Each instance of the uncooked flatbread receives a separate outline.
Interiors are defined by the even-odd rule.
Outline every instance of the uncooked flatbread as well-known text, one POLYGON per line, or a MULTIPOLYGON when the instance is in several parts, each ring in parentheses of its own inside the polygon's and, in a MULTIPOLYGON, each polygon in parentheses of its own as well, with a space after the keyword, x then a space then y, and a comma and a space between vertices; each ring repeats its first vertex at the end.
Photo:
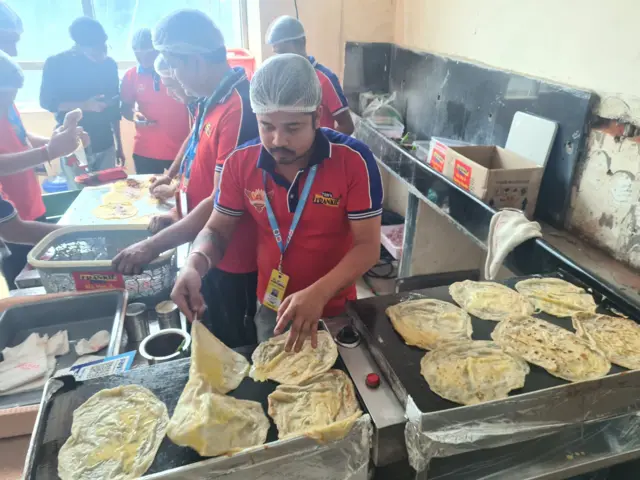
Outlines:
POLYGON ((496 343, 489 341, 465 341, 456 343, 450 343, 427 353, 421 361, 421 373, 433 392, 446 399, 460 404, 469 405, 499 399, 507 398, 510 391, 524 386, 526 376, 530 370, 528 364, 520 358, 507 354, 496 343))
POLYGON ((328 332, 324 331, 318 331, 317 348, 313 350, 310 339, 306 340, 300 352, 286 352, 284 348, 287 340, 288 333, 274 337, 258 345, 252 356, 253 365, 250 374, 253 379, 259 381, 273 380, 283 384, 299 384, 314 376, 327 371, 333 366, 337 359, 338 353, 336 345, 328 332))
POLYGON ((95 217, 106 220, 123 219, 134 217, 138 213, 138 209, 130 203, 121 203, 119 204, 103 204, 94 209, 92 213, 95 217))
POLYGON ((117 204, 128 204, 137 199, 120 192, 112 191, 107 193, 102 196, 102 205, 117 204))
POLYGON ((144 474, 153 461, 167 430, 169 420, 166 406, 149 389, 136 385, 127 385, 111 389, 102 390, 91 397, 74 411, 71 435, 60 450, 58 458, 58 475, 63 480, 72 479, 76 480, 97 478, 119 480, 138 478, 144 474))
POLYGON ((500 322, 491 334, 492 339, 506 352, 523 358, 529 362, 543 368, 553 375, 560 378, 574 382, 599 378, 605 376, 612 366, 602 353, 571 332, 548 322, 532 317, 521 317, 500 322))
POLYGON ((454 301, 470 314, 485 320, 499 321, 516 316, 528 316, 534 313, 534 307, 527 299, 515 291, 501 284, 493 282, 479 282, 466 280, 450 285, 449 292, 454 301))
POLYGON ((264 444, 270 425, 260 403, 254 401, 242 400, 216 393, 200 374, 193 376, 190 372, 190 377, 179 399, 170 422, 167 435, 175 444, 192 448, 203 456, 213 456, 234 453, 244 449, 264 444))
POLYGON ((603 352, 610 362, 632 370, 640 369, 640 326, 634 320, 588 312, 578 312, 572 318, 572 322, 578 336, 589 342, 591 346, 603 352))
POLYGON ((447 342, 471 338, 472 332, 471 318, 465 311, 450 303, 434 299, 421 299, 419 300, 409 300, 387 308, 386 313, 389 317, 395 330, 400 334, 408 345, 412 345, 429 350, 435 348, 439 345, 447 342))
POLYGON ((592 296, 583 289, 561 279, 555 278, 534 278, 518 282, 515 286, 516 290, 526 297, 537 309, 557 317, 568 317, 580 311, 595 312, 596 308, 595 302, 592 296))
POLYGON ((280 385, 268 396, 269 406, 268 412, 278 428, 278 438, 283 439, 301 435, 308 436, 322 442, 339 440, 346 436, 355 422, 362 414, 357 401, 353 384, 348 376, 340 370, 330 370, 296 385, 280 385))

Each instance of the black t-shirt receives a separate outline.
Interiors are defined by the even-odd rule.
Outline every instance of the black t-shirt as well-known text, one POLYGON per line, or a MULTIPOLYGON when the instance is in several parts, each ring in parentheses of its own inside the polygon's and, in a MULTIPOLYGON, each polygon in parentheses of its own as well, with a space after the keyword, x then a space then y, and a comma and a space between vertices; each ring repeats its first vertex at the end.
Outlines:
POLYGON ((67 102, 82 102, 96 96, 103 95, 109 107, 101 112, 83 112, 83 118, 80 124, 89 135, 91 140, 91 152, 96 153, 101 152, 113 146, 114 140, 112 122, 120 120, 119 81, 117 66, 114 60, 109 57, 99 63, 91 60, 85 55, 72 49, 51 57, 47 59, 44 66, 40 95, 40 103, 43 108, 54 113, 58 124, 62 124, 66 112, 58 112, 59 104, 67 102))

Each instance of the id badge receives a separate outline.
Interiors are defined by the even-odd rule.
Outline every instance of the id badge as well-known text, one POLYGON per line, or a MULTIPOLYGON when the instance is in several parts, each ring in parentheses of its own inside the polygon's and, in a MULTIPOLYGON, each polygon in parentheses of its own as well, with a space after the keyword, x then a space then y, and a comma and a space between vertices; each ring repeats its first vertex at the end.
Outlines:
POLYGON ((263 304, 265 306, 272 310, 277 312, 283 300, 289 280, 289 276, 288 276, 276 269, 273 269, 270 277, 264 297, 263 304))

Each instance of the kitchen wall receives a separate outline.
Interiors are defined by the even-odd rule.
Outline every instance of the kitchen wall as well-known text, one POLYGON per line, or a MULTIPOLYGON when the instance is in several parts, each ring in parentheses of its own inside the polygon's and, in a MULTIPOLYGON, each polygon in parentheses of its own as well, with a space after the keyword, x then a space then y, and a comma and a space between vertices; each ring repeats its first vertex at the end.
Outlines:
POLYGON ((606 3, 594 0, 575 2, 544 0, 533 2, 515 2, 507 0, 397 0, 394 20, 396 42, 406 46, 462 58, 500 68, 543 78, 595 91, 602 99, 595 112, 600 116, 590 135, 587 150, 578 168, 567 226, 597 245, 609 251, 617 258, 636 267, 640 267, 640 133, 640 126, 640 45, 637 41, 637 18, 640 13, 640 4, 633 0, 612 0, 606 3))

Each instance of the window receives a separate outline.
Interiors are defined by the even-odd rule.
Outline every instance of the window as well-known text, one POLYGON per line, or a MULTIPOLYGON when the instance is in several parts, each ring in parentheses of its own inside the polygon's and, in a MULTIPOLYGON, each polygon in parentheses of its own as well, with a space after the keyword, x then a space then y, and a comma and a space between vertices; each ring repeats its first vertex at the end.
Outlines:
POLYGON ((68 27, 74 19, 86 13, 91 15, 102 23, 108 35, 109 55, 117 62, 122 70, 129 68, 135 60, 131 46, 131 37, 136 30, 143 27, 153 27, 162 17, 179 8, 192 8, 204 11, 214 20, 223 33, 227 47, 239 47, 243 46, 241 11, 243 0, 148 0, 64 0, 64 8, 60 7, 61 0, 8 0, 7 2, 20 16, 24 25, 24 32, 18 46, 18 61, 24 70, 25 84, 19 93, 16 101, 20 109, 28 109, 39 108, 39 94, 42 66, 47 57, 71 47, 72 43, 68 34, 68 27))

